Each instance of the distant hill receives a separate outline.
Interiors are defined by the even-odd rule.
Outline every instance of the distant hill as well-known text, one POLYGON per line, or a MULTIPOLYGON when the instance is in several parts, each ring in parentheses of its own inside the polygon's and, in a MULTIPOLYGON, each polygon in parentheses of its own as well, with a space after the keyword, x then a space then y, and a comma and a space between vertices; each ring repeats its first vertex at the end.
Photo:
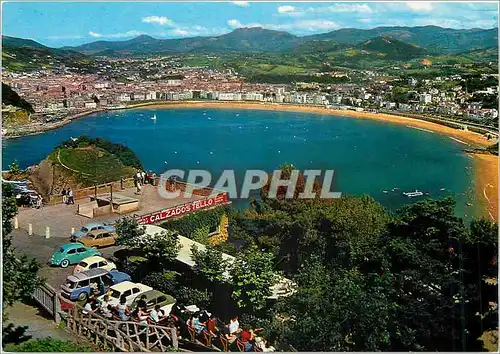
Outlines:
POLYGON ((309 40, 332 40, 338 43, 350 44, 357 43, 371 39, 375 37, 389 37, 413 44, 431 51, 439 52, 445 54, 462 52, 475 49, 494 47, 498 47, 498 28, 488 29, 452 29, 435 26, 420 26, 416 27, 379 27, 372 29, 364 29, 346 28, 337 30, 322 34, 305 37, 309 40))
POLYGON ((49 48, 33 40, 8 36, 2 36, 2 46, 5 47, 16 47, 37 48, 42 48, 47 49, 49 48))
POLYGON ((89 55, 104 55, 112 51, 118 54, 169 53, 210 52, 275 52, 289 49, 305 41, 304 40, 286 32, 269 30, 258 27, 237 29, 227 34, 214 37, 197 37, 178 39, 156 39, 152 37, 144 35, 129 40, 121 41, 98 41, 89 43, 75 47, 66 47, 63 49, 68 49, 80 52, 89 55))
POLYGON ((7 70, 14 71, 29 71, 44 68, 52 68, 58 65, 65 65, 69 67, 76 67, 85 72, 91 72, 93 69, 93 60, 81 53, 69 50, 48 47, 29 39, 25 39, 6 36, 2 36, 2 67, 7 70))
POLYGON ((389 37, 377 37, 363 42, 357 45, 356 48, 382 56, 386 59, 397 60, 406 60, 418 57, 423 57, 429 53, 426 49, 389 37))

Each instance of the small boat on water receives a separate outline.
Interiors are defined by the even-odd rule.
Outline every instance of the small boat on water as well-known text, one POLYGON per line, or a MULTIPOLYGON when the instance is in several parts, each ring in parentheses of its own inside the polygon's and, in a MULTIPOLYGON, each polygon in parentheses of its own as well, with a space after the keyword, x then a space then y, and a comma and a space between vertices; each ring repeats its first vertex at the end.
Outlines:
POLYGON ((151 116, 152 121, 153 120, 156 120, 157 118, 155 113, 152 118, 151 116))
POLYGON ((386 190, 384 190, 383 193, 386 194, 389 192, 386 190))
POLYGON ((444 191, 446 189, 444 188, 440 188, 440 191, 444 191))
POLYGON ((469 207, 473 205, 472 203, 467 203, 467 207, 468 205, 469 207))
POLYGON ((403 192, 403 196, 404 195, 410 198, 413 197, 422 196, 423 194, 423 192, 416 190, 412 192, 403 192))
POLYGON ((206 115, 206 112, 203 112, 203 115, 206 115))
POLYGON ((393 192, 397 190, 399 190, 399 188, 395 187, 391 189, 393 192))

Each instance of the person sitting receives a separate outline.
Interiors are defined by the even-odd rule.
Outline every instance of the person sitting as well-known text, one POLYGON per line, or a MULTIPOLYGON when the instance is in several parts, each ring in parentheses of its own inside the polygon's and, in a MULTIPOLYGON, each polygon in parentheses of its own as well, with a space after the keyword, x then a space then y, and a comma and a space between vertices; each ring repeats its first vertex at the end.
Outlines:
POLYGON ((238 317, 236 316, 230 320, 229 329, 229 331, 231 335, 235 335, 241 331, 239 324, 238 317))
POLYGON ((126 299, 127 298, 123 297, 120 299, 120 303, 117 307, 118 312, 119 316, 122 321, 128 321, 130 317, 130 311, 127 305, 126 304, 126 299))
POLYGON ((137 312, 137 317, 140 323, 143 324, 147 325, 148 324, 147 320, 148 320, 149 315, 146 309, 146 307, 138 307, 137 312))
POLYGON ((155 305, 154 309, 151 310, 149 314, 149 318, 150 320, 153 324, 157 324, 162 321, 162 320, 164 316, 163 312, 160 309, 160 305, 155 305))
POLYGON ((214 337, 220 334, 220 330, 217 325, 217 321, 215 316, 212 313, 209 318, 206 323, 207 323, 207 328, 209 332, 214 337))
POLYGON ((246 351, 252 351, 253 343, 253 342, 255 338, 254 332, 250 328, 249 326, 244 326, 243 330, 239 333, 239 340, 244 344, 245 350, 246 351))
POLYGON ((192 323, 191 326, 195 328, 197 332, 197 334, 200 334, 205 328, 205 323, 200 321, 200 313, 195 313, 195 314, 192 319, 192 323))
POLYGON ((94 313, 97 309, 95 305, 95 299, 91 298, 89 298, 82 311, 83 314, 87 314, 94 313))
POLYGON ((102 316, 108 319, 112 319, 113 317, 113 307, 109 304, 106 306, 102 306, 101 304, 101 312, 102 316))
POLYGON ((267 347, 267 341, 265 340, 261 337, 255 337, 255 347, 263 352, 274 352, 275 350, 276 349, 272 346, 267 347))
POLYGON ((144 295, 141 295, 137 302, 137 307, 142 308, 147 308, 146 299, 147 299, 146 295, 142 294, 144 295))

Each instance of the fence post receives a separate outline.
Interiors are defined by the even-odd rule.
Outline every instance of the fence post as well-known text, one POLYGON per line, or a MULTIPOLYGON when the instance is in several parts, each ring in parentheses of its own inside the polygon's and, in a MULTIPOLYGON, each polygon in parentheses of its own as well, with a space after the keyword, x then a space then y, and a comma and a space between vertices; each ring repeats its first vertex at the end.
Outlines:
POLYGON ((14 218, 14 229, 18 229, 19 227, 18 219, 16 215, 14 218))
POLYGON ((60 313, 61 309, 61 303, 59 297, 57 293, 55 293, 54 300, 54 319, 57 325, 58 324, 61 322, 61 317, 60 313))
POLYGON ((72 236, 75 232, 75 228, 73 226, 71 229, 71 234, 72 236))
POLYGON ((176 328, 172 327, 170 327, 171 336, 172 344, 172 345, 174 349, 178 349, 178 341, 176 328))
POLYGON ((46 229, 45 236, 47 239, 50 238, 50 230, 49 226, 46 226, 46 229))
POLYGON ((33 233, 32 229, 32 225, 30 222, 28 225, 28 235, 30 235, 30 237, 33 233))

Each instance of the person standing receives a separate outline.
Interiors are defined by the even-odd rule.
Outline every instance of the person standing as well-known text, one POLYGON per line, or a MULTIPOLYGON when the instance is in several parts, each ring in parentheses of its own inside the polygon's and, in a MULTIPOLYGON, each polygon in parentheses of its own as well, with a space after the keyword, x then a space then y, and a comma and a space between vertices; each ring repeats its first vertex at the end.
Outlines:
POLYGON ((63 188, 61 193, 62 195, 62 202, 65 204, 67 204, 67 192, 65 188, 63 188))
POLYGON ((42 207, 42 199, 41 195, 38 195, 37 198, 36 204, 36 208, 39 209, 42 207))
POLYGON ((74 204, 74 198, 72 188, 69 188, 68 193, 68 204, 74 204))

